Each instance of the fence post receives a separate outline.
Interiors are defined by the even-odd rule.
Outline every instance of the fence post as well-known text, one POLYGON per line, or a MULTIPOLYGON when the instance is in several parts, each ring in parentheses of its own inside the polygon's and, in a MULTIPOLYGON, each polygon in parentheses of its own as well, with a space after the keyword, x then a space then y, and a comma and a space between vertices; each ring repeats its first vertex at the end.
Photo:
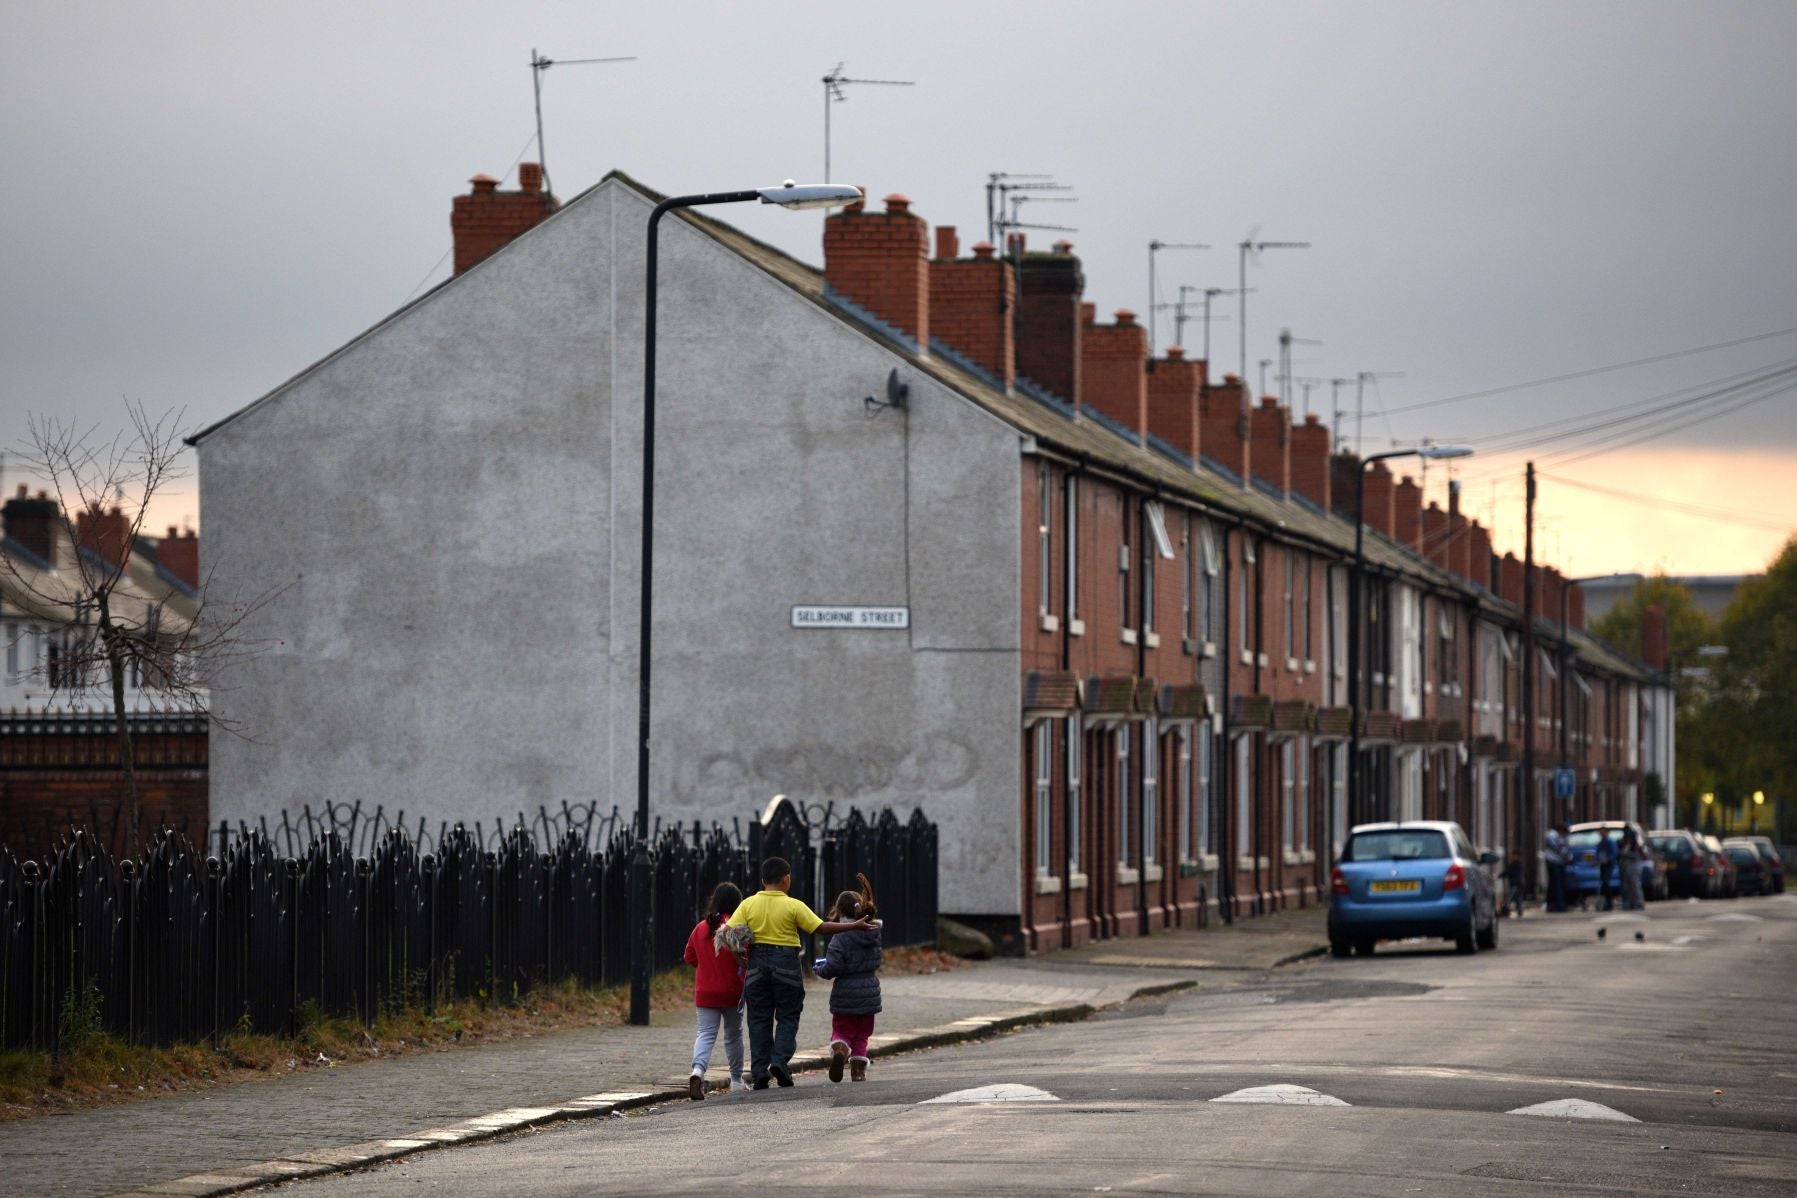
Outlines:
POLYGON ((126 939, 126 1041, 134 1046, 137 1042, 136 982, 138 945, 137 930, 137 899, 136 864, 130 857, 120 862, 121 901, 125 909, 126 939))
POLYGON ((211 1013, 212 1041, 216 1048, 220 1040, 221 1009, 220 1000, 222 965, 222 864, 218 858, 210 855, 206 859, 206 890, 211 917, 212 943, 211 1013))
POLYGON ((286 1034, 291 1037, 297 1035, 299 1011, 299 995, 300 977, 299 964, 301 949, 299 898, 299 860, 290 856, 284 860, 285 870, 285 884, 289 929, 289 1001, 287 1005, 286 1034))

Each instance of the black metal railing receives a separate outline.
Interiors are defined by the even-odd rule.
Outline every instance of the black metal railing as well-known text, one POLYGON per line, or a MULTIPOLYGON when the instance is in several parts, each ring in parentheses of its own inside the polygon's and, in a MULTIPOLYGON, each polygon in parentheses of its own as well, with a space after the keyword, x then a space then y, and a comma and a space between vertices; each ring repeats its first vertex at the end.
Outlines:
POLYGON ((780 854, 795 866, 793 894, 820 909, 864 871, 876 887, 887 946, 935 943, 938 830, 919 811, 903 822, 888 809, 870 821, 854 810, 839 822, 832 807, 804 809, 781 799, 747 827, 661 826, 651 835, 651 911, 629 910, 627 876, 635 845, 629 826, 592 805, 505 826, 415 826, 355 807, 332 807, 277 826, 212 828, 200 850, 180 831, 161 830, 140 859, 115 862, 93 834, 74 830, 45 861, 19 861, 0 847, 0 1048, 59 1050, 72 1029, 103 1030, 137 1044, 211 1040, 238 1030, 292 1036, 312 1012, 371 1023, 384 1011, 474 997, 507 1004, 535 985, 572 979, 584 985, 621 985, 629 976, 630 932, 639 918, 651 920, 653 963, 658 971, 679 964, 687 936, 716 883, 728 880, 753 890, 760 859, 780 854))

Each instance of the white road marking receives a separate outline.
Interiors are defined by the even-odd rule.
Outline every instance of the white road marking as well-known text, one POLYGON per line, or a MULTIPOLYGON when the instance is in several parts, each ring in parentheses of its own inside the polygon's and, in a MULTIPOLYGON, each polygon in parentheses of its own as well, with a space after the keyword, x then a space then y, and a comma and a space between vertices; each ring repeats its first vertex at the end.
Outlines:
POLYGON ((1706 922, 1738 922, 1747 923, 1763 921, 1763 917, 1739 912, 1732 912, 1710 916, 1706 922))
POLYGON ((1210 1102, 1227 1103, 1345 1107, 1350 1105, 1342 1100, 1307 1087, 1289 1084, 1275 1084, 1242 1089, 1211 1099, 1210 1102))
POLYGON ((1682 935, 1673 938, 1671 944, 1681 947, 1700 942, 1705 938, 1701 936, 1691 935, 1682 935))
POLYGON ((1628 1122, 1640 1122, 1636 1118, 1601 1104, 1581 1099, 1559 1099, 1515 1109, 1506 1113, 1517 1115, 1586 1119, 1628 1122))
POLYGON ((1016 1083, 1003 1083, 952 1092, 922 1101, 919 1105, 961 1103, 1017 1102, 1045 1102, 1060 1101, 1057 1096, 1035 1087, 1016 1083))
POLYGON ((1631 912, 1623 913, 1603 913, 1591 922, 1597 923, 1645 923, 1650 921, 1646 915, 1631 912))

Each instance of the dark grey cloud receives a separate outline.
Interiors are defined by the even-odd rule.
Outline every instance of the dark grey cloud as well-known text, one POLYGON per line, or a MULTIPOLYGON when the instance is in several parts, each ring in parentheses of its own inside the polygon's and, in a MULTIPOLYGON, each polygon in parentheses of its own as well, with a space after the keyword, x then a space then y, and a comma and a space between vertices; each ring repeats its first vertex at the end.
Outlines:
MULTIPOLYGON (((1161 285, 1234 286, 1237 242, 1247 233, 1315 243, 1250 268, 1249 360, 1273 356, 1280 327, 1326 344, 1300 350, 1298 371, 1316 378, 1395 370, 1374 397, 1395 406, 1797 325, 1797 157, 1790 152, 1797 6, 1775 3, 1129 5, 661 6, 398 4, 39 6, 14 11, 0 56, 0 157, 8 173, 0 201, 0 444, 19 441, 28 409, 114 422, 127 395, 206 423, 248 402, 444 276, 449 201, 474 171, 503 172, 531 137, 530 48, 558 58, 635 53, 637 63, 551 69, 544 82, 549 169, 564 196, 619 166, 661 190, 710 190, 822 173, 821 74, 842 59, 852 74, 917 80, 915 89, 856 89, 834 112, 836 177, 910 195, 925 218, 982 234, 987 171, 1048 171, 1077 186, 1080 203, 1040 211, 1070 225, 1100 311, 1146 305, 1148 240, 1210 241, 1217 249, 1162 257, 1161 285)), ((1368 424, 1369 438, 1490 435, 1796 357, 1797 337, 1368 424)), ((1786 396, 1680 434, 1691 445, 1797 448, 1797 401, 1786 396)), ((741 210, 742 225, 809 261, 820 259, 817 217, 741 210)), ((1234 323, 1212 329, 1217 367, 1237 368, 1234 323)))

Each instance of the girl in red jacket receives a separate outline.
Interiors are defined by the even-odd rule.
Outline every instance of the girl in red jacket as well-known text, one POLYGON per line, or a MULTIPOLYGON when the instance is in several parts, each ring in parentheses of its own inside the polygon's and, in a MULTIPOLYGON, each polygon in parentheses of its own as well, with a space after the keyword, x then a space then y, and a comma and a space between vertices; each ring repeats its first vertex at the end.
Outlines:
POLYGON ((704 1078, 719 1030, 722 1025, 732 1091, 747 1089, 743 1076, 743 1043, 740 1005, 743 993, 742 967, 735 954, 716 945, 716 933, 742 901, 739 887, 725 881, 715 888, 706 914, 694 928, 685 947, 684 960, 696 968, 695 987, 697 1025, 688 1095, 693 1101, 705 1098, 704 1078))

